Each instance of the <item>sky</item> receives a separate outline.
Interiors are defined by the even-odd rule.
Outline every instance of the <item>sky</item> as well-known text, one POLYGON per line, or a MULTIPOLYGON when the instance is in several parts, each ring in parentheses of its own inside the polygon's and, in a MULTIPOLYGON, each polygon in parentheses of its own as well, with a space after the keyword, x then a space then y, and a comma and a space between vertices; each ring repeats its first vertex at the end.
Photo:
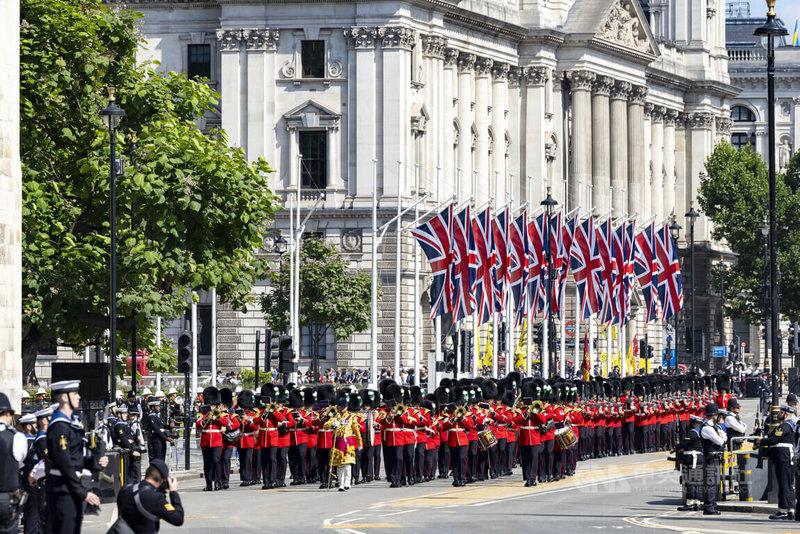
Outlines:
MULTIPOLYGON (((777 0, 775 10, 778 15, 783 21, 786 27, 792 32, 794 28, 795 19, 800 19, 800 0, 777 0)), ((751 15, 755 15, 760 10, 767 13, 766 2, 761 2, 758 0, 751 0, 750 5, 751 15)))

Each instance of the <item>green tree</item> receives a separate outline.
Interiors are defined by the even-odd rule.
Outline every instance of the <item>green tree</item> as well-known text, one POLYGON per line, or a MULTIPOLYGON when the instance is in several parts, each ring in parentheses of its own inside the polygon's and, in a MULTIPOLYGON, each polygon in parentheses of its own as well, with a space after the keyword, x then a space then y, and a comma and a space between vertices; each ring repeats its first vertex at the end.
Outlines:
MULTIPOLYGON (((762 320, 764 311, 763 302, 763 237, 760 231, 768 198, 768 169, 763 159, 748 146, 738 150, 726 142, 721 142, 707 160, 698 195, 701 210, 714 224, 713 237, 728 244, 737 257, 725 276, 726 314, 733 317, 744 317, 754 325, 762 320)), ((800 197, 798 190, 799 180, 791 178, 798 175, 799 160, 796 155, 791 161, 786 176, 780 174, 776 177, 778 261, 781 271, 781 312, 794 321, 800 319, 800 303, 797 298, 800 294, 800 215, 797 208, 800 197)), ((719 290, 719 275, 711 277, 719 290)))
MULTIPOLYGON (((309 330, 311 343, 312 365, 315 380, 319 379, 319 348, 330 329, 336 340, 343 340, 355 333, 364 331, 370 327, 371 279, 368 273, 349 270, 336 247, 324 243, 318 239, 306 239, 301 247, 300 278, 300 326, 309 330)), ((279 271, 272 273, 272 289, 261 297, 261 307, 267 318, 267 323, 272 330, 285 331, 289 325, 289 284, 290 280, 289 261, 284 261, 279 271)))
POLYGON ((117 178, 118 318, 120 352, 127 348, 126 331, 136 324, 140 346, 154 348, 151 317, 176 318, 186 307, 194 290, 215 288, 221 301, 246 309, 254 281, 266 278, 268 264, 255 254, 273 212, 274 198, 268 188, 267 175, 274 170, 262 159, 249 163, 241 150, 229 147, 224 131, 211 129, 205 133, 198 128, 204 116, 215 112, 219 96, 206 84, 175 73, 158 73, 152 65, 136 65, 134 54, 140 42, 136 34, 137 13, 124 10, 112 12, 101 0, 21 0, 21 152, 23 168, 23 362, 25 380, 35 380, 33 366, 40 343, 58 342, 78 348, 100 342, 108 323, 110 244, 109 132, 97 114, 106 106, 105 87, 116 86, 119 105, 128 113, 119 126, 118 154, 125 153, 126 172, 117 178), (138 148, 132 153, 133 131, 138 133, 138 148))

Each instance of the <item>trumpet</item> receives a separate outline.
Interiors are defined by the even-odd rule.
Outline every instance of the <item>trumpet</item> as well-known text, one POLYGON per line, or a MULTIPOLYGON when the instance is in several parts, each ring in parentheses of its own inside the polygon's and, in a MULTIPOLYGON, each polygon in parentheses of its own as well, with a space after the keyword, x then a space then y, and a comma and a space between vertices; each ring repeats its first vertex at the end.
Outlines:
POLYGON ((279 407, 276 402, 272 402, 266 406, 261 412, 260 417, 264 418, 271 414, 275 413, 279 408, 279 407))
POLYGON ((336 407, 337 406, 331 406, 327 408, 326 409, 324 413, 325 417, 328 418, 338 417, 338 411, 336 407))
POLYGON ((213 408, 209 413, 209 417, 214 420, 217 420, 221 418, 223 414, 222 410, 218 408, 213 408))
POLYGON ((542 400, 535 400, 528 406, 529 414, 534 415, 541 413, 545 409, 542 400))
POLYGON ((453 413, 452 417, 456 419, 456 420, 460 420, 464 418, 467 414, 467 409, 463 406, 458 406, 453 413))
POLYGON ((400 416, 404 415, 407 411, 408 409, 406 405, 399 403, 392 410, 392 415, 395 416, 400 416))

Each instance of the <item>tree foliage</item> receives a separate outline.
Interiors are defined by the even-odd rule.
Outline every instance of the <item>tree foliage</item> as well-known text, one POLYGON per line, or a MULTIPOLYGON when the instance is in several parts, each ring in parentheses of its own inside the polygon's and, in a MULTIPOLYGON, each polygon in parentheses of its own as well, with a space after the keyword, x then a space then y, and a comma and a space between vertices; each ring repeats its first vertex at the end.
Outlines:
MULTIPOLYGON (((318 358, 320 346, 330 329, 336 340, 343 340, 355 333, 364 331, 370 327, 371 279, 368 273, 349 270, 336 247, 324 243, 318 239, 306 239, 301 247, 300 278, 300 326, 309 329, 315 377, 319 374, 318 358)), ((273 330, 284 331, 289 325, 289 287, 290 279, 289 262, 284 260, 279 271, 272 272, 272 290, 261 297, 261 307, 267 318, 267 323, 273 330)))
MULTIPOLYGON (((268 189, 267 174, 274 171, 263 159, 249 163, 241 150, 229 147, 224 131, 202 132, 197 126, 205 114, 213 112, 219 97, 207 84, 173 73, 160 73, 151 65, 136 65, 134 53, 141 43, 136 34, 137 13, 126 11, 113 12, 99 0, 21 0, 21 152, 23 168, 23 348, 26 379, 32 378, 33 363, 39 343, 59 342, 77 347, 98 342, 109 324, 110 260, 110 134, 97 113, 106 106, 106 86, 116 86, 118 103, 127 113, 119 127, 117 156, 125 159, 125 174, 117 178, 118 289, 118 327, 123 331, 137 325, 139 339, 152 348, 151 317, 176 318, 186 307, 192 291, 215 288, 220 300, 245 309, 254 281, 267 277, 267 262, 254 254, 273 212, 274 197, 268 189), (139 135, 136 150, 132 152, 134 131, 139 135)), ((120 334, 119 345, 124 348, 128 337, 120 334)))
MULTIPOLYGON (((748 146, 738 150, 723 141, 716 148, 705 164, 706 173, 702 178, 698 198, 702 210, 714 224, 713 237, 726 242, 738 256, 725 275, 726 312, 729 316, 745 318, 755 325, 763 319, 764 271, 764 258, 763 237, 760 230, 768 201, 768 168, 763 159, 748 146)), ((776 178, 776 201, 778 261, 781 271, 781 312, 794 321, 800 319, 800 255, 800 214, 796 208, 800 203, 800 161, 796 153, 789 163, 786 175, 779 174, 776 178)), ((719 288, 719 276, 714 276, 714 282, 719 288)))

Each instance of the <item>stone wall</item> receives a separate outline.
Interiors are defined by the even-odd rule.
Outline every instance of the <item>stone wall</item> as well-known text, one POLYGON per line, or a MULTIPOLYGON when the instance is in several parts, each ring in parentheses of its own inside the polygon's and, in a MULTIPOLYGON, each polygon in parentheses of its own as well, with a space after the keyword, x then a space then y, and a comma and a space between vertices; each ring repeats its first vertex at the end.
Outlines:
POLYGON ((1 0, 0 5, 0 52, 0 390, 8 395, 14 407, 19 410, 20 402, 22 365, 21 352, 21 175, 19 148, 19 4, 17 0, 1 0))

